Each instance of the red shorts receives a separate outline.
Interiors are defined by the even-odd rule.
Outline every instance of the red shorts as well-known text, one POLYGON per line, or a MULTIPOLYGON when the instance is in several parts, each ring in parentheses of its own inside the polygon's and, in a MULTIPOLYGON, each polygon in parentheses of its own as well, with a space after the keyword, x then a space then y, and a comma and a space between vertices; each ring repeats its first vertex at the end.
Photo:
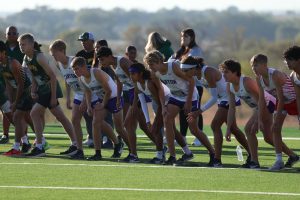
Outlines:
POLYGON ((290 115, 298 115, 298 112, 296 100, 293 101, 293 102, 286 104, 284 104, 284 110, 290 115))

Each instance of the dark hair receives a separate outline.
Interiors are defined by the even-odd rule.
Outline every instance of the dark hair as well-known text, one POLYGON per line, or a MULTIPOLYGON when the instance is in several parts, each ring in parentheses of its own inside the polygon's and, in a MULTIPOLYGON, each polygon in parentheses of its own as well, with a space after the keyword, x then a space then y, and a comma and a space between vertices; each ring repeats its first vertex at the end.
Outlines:
POLYGON ((98 44, 101 46, 109 47, 108 46, 107 40, 103 39, 99 40, 95 43, 98 44))
POLYGON ((103 57, 107 57, 111 55, 113 55, 112 52, 112 50, 108 47, 103 46, 103 47, 100 48, 97 52, 97 57, 99 58, 103 57))
POLYGON ((202 68, 206 65, 203 58, 202 57, 198 57, 194 56, 193 58, 198 62, 198 66, 196 67, 202 68))
POLYGON ((147 69, 146 68, 142 63, 135 63, 131 65, 131 67, 135 68, 143 74, 143 79, 145 80, 149 80, 151 76, 151 72, 147 69))
POLYGON ((286 50, 285 50, 283 55, 284 59, 289 60, 299 60, 300 58, 300 47, 295 45, 295 46, 290 47, 286 50))
POLYGON ((196 68, 198 68, 202 69, 203 66, 205 66, 204 59, 200 57, 187 56, 189 57, 185 57, 181 62, 183 64, 197 65, 196 68))
POLYGON ((136 47, 132 45, 130 45, 126 48, 126 52, 133 51, 131 50, 136 51, 137 51, 136 47))
POLYGON ((1 40, 0 41, 0 52, 1 52, 5 51, 6 53, 7 48, 6 44, 1 40))
POLYGON ((258 54, 254 55, 251 59, 251 62, 256 63, 263 64, 267 64, 268 63, 268 59, 266 55, 262 54, 258 54))
POLYGON ((182 29, 181 34, 190 36, 191 40, 189 44, 188 43, 188 47, 184 46, 180 46, 182 47, 176 52, 175 57, 177 59, 179 59, 190 51, 193 47, 197 46, 195 39, 195 33, 193 29, 189 28, 183 30, 182 29))
POLYGON ((239 78, 241 75, 241 64, 237 61, 231 59, 227 59, 229 60, 225 60, 221 65, 221 68, 225 68, 232 72, 233 73, 237 72, 236 73, 239 78))
POLYGON ((37 51, 41 51, 41 48, 39 47, 43 46, 35 41, 34 42, 34 49, 37 51))

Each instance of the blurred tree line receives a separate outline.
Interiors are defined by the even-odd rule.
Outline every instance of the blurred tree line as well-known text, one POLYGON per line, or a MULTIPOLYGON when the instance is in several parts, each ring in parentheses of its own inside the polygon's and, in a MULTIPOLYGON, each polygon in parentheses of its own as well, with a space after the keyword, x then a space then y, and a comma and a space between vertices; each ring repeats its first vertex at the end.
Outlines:
MULTIPOLYGON (((177 8, 169 10, 163 9, 153 13, 136 10, 127 11, 117 8, 110 11, 106 11, 99 8, 91 9, 82 9, 78 11, 66 10, 57 10, 49 8, 44 5, 35 9, 27 9, 0 19, 0 28, 4 31, 6 26, 11 25, 16 25, 19 29, 19 33, 28 32, 32 32, 41 43, 48 43, 57 38, 63 39, 69 44, 68 53, 73 55, 81 48, 80 44, 77 40, 78 36, 81 32, 88 31, 94 33, 96 39, 107 39, 113 49, 117 53, 123 53, 127 45, 135 45, 139 52, 139 61, 143 57, 147 36, 151 31, 158 31, 172 42, 173 49, 176 51, 180 45, 180 31, 185 28, 190 27, 195 30, 197 42, 203 49, 207 63, 216 66, 226 58, 231 57, 239 60, 246 65, 250 57, 257 52, 263 52, 270 56, 272 65, 282 65, 281 58, 282 51, 291 44, 297 43, 300 39, 300 15, 294 12, 290 11, 280 15, 276 15, 269 13, 258 13, 253 11, 243 12, 239 11, 235 6, 222 11, 217 11, 212 9, 201 11, 188 11, 177 8)), ((1 32, 0 37, 4 37, 1 32)))

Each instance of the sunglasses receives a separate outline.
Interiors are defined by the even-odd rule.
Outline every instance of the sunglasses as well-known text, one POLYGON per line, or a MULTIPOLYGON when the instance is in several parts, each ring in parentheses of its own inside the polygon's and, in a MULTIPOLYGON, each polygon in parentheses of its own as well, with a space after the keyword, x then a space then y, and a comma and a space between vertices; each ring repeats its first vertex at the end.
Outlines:
POLYGON ((14 36, 18 34, 17 32, 8 32, 7 35, 12 36, 14 36))

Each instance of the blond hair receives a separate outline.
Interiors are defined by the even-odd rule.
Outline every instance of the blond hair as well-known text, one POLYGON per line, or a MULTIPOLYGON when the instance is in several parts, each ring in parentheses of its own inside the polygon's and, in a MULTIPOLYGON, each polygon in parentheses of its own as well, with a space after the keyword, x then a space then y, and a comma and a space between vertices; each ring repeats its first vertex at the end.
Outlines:
POLYGON ((147 53, 154 50, 158 50, 161 46, 166 40, 165 38, 161 36, 158 32, 153 32, 149 34, 147 44, 146 43, 145 49, 146 53, 147 53))
POLYGON ((164 57, 159 51, 155 50, 154 51, 148 52, 144 57, 144 59, 143 59, 146 64, 149 65, 156 63, 157 64, 163 63, 164 59, 164 57))
POLYGON ((52 43, 50 44, 49 49, 50 50, 52 50, 63 51, 65 54, 66 50, 66 44, 63 40, 57 39, 59 40, 56 40, 52 43))

